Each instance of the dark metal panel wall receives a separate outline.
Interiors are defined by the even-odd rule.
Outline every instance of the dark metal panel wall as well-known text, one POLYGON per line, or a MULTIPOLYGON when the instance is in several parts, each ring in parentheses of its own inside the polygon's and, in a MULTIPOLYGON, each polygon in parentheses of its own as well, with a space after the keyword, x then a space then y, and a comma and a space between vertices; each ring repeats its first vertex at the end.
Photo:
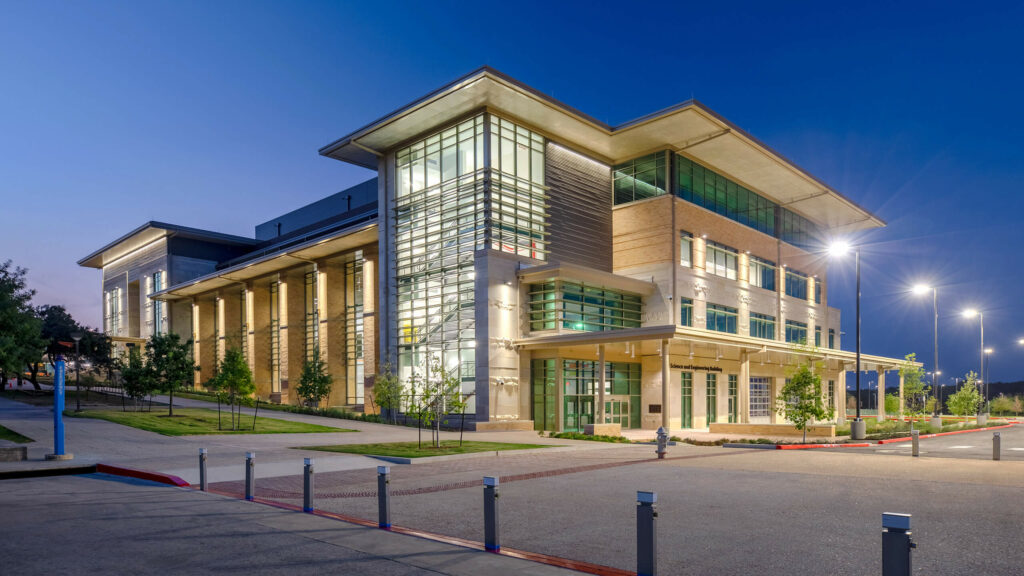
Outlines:
POLYGON ((610 168, 553 143, 548 143, 546 150, 546 183, 549 188, 549 261, 577 264, 605 271, 612 271, 612 201, 610 168))

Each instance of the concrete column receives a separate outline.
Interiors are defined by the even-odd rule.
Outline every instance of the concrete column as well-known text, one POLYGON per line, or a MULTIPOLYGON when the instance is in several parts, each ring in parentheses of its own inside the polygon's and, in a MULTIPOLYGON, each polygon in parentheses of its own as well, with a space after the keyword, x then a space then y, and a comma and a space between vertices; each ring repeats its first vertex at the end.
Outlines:
POLYGON ((249 334, 249 361, 256 387, 256 394, 262 398, 270 398, 272 393, 272 351, 271 347, 272 337, 270 330, 270 282, 263 281, 252 285, 249 292, 250 296, 248 304, 251 319, 248 324, 249 334))
POLYGON ((904 386, 904 377, 902 373, 899 376, 899 410, 900 418, 904 413, 905 409, 904 386))
POLYGON ((707 403, 707 373, 703 372, 693 372, 692 379, 692 414, 693 428, 704 428, 708 427, 707 403))
POLYGON ((667 432, 670 428, 669 390, 671 380, 670 375, 670 365, 669 344, 669 340, 662 340, 661 345, 661 355, 662 367, 661 371, 662 399, 662 426, 667 432))
MULTIPOLYGON (((601 343, 598 347, 598 371, 599 375, 598 388, 598 402, 596 423, 602 424, 606 423, 605 404, 606 373, 605 350, 605 345, 601 343)), ((663 414, 667 412, 667 406, 663 406, 663 414)))
POLYGON ((740 371, 738 381, 738 421, 741 423, 749 423, 749 414, 750 408, 749 401, 750 371, 749 354, 746 352, 741 352, 741 358, 740 371))
POLYGON ((290 355, 293 346, 290 340, 289 319, 291 309, 288 305, 289 297, 293 284, 286 273, 280 273, 278 277, 278 332, 279 360, 278 366, 280 390, 276 393, 280 394, 280 403, 289 403, 288 379, 290 355))
POLYGON ((877 404, 878 408, 877 419, 878 422, 883 422, 885 418, 885 408, 884 404, 885 392, 885 370, 880 367, 877 370, 878 379, 877 398, 877 404))
POLYGON ((299 401, 294 389, 298 386, 305 358, 305 268, 299 268, 282 275, 279 297, 282 310, 281 359, 281 385, 282 401, 296 405, 299 401))
POLYGON ((726 371, 718 374, 719 384, 716 391, 717 393, 716 403, 717 411, 717 422, 722 423, 729 423, 729 375, 726 371))

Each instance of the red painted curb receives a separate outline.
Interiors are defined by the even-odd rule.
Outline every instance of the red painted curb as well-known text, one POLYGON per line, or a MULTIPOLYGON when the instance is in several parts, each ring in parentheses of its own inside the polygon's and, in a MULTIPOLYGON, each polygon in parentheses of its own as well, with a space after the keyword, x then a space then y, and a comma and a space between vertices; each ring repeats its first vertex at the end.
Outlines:
MULTIPOLYGON (((393 525, 384 530, 457 546, 559 567, 599 576, 635 576, 636 572, 586 562, 504 547, 497 551, 486 550, 483 543, 452 536, 449 536, 393 525)), ((317 508, 310 514, 376 529, 381 529, 377 522, 322 510, 317 508)), ((300 506, 255 497, 253 502, 290 511, 303 512, 300 506)), ((210 490, 209 492, 234 498, 241 498, 238 494, 210 490)))
MULTIPOLYGON (((917 436, 922 439, 966 433, 1002 429, 1014 426, 1014 424, 1005 424, 1007 425, 966 430, 960 430, 945 432, 922 435, 917 436)), ((912 436, 892 439, 879 440, 877 444, 887 444, 899 442, 906 442, 912 440, 912 436)))
POLYGON ((843 447, 855 448, 870 447, 871 443, 839 443, 837 444, 810 444, 788 445, 777 445, 777 449, 782 450, 796 450, 822 448, 845 448, 843 447))
POLYGON ((120 467, 98 463, 96 466, 96 472, 120 476, 136 478, 181 487, 190 487, 189 483, 178 477, 172 475, 120 467))

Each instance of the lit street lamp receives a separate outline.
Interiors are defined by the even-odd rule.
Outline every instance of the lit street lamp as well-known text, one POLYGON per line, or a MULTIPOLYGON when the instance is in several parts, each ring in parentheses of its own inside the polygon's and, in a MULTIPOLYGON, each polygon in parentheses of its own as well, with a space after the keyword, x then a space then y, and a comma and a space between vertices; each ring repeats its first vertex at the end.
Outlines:
MULTIPOLYGON (((938 381, 938 376, 942 373, 939 371, 938 356, 938 320, 937 297, 937 287, 919 284, 912 288, 913 293, 920 296, 925 294, 929 291, 932 291, 933 301, 934 335, 933 377, 933 384, 938 381)), ((940 385, 939 397, 936 403, 936 410, 939 410, 941 406, 941 387, 940 385)), ((933 415, 938 413, 933 411, 933 415)))
POLYGON ((856 292, 856 375, 855 379, 857 402, 856 418, 851 424, 851 438, 857 440, 866 438, 866 425, 861 417, 860 402, 861 388, 860 384, 861 372, 861 313, 860 309, 861 293, 860 260, 860 248, 850 246, 847 242, 837 241, 830 246, 829 253, 834 257, 842 257, 853 249, 855 258, 856 292))
POLYGON ((75 343, 75 373, 76 377, 75 381, 76 389, 76 412, 81 412, 79 376, 80 357, 79 352, 79 343, 83 336, 82 332, 76 331, 69 334, 75 343))
MULTIPOLYGON (((984 335, 983 312, 973 309, 967 309, 962 312, 963 317, 969 319, 978 316, 980 324, 980 372, 979 379, 983 386, 986 382, 986 377, 984 368, 985 358, 984 335)), ((987 407, 987 393, 986 395, 986 409, 987 407)))

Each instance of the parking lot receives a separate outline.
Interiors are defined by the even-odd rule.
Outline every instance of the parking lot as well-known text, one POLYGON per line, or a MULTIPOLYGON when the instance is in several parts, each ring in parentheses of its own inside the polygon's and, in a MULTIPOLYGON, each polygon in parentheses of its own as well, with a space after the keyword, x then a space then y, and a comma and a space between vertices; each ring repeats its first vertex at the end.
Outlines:
MULTIPOLYGON (((930 438, 919 439, 919 454, 923 457, 991 460, 993 456, 993 434, 998 431, 1001 441, 1001 456, 1002 460, 1024 461, 1024 425, 1015 425, 1008 428, 990 431, 975 431, 930 438)), ((912 445, 910 440, 903 442, 880 444, 874 444, 868 448, 853 448, 829 449, 883 455, 911 457, 912 445)))

